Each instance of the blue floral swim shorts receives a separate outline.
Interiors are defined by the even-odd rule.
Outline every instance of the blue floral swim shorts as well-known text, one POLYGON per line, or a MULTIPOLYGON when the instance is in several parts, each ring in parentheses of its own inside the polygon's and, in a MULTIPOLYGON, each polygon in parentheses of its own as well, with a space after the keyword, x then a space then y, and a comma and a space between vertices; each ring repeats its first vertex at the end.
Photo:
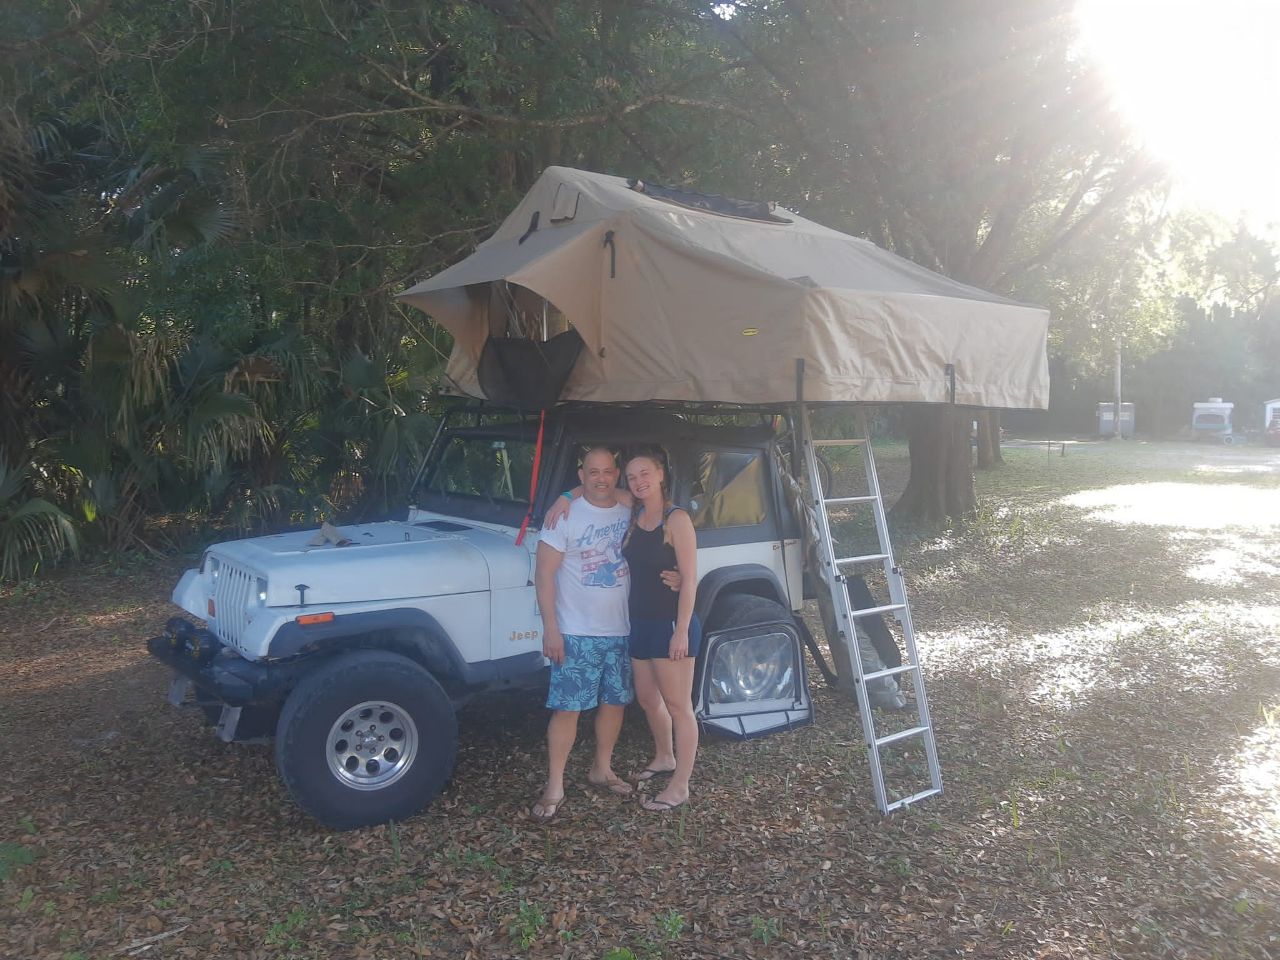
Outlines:
POLYGON ((562 664, 552 664, 549 689, 546 706, 555 710, 582 711, 592 709, 599 704, 626 705, 633 700, 632 671, 626 636, 587 636, 564 634, 565 656, 562 664))

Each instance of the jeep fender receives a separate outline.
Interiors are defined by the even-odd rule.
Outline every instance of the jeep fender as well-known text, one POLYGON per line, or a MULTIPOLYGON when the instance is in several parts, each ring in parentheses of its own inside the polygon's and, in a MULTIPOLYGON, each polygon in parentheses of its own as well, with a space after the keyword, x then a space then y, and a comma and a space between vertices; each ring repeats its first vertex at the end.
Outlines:
POLYGON ((717 597, 724 593, 746 593, 776 601, 789 611, 791 606, 782 585, 772 570, 760 564, 739 564, 717 568, 710 572, 699 581, 695 605, 695 611, 705 627, 709 627, 708 620, 717 597))
POLYGON ((332 622, 305 626, 292 622, 284 624, 269 643, 268 656, 269 660, 286 660, 304 657, 327 656, 359 649, 374 649, 397 653, 416 662, 428 670, 452 697, 459 697, 542 669, 545 661, 540 651, 533 651, 494 661, 466 662, 437 620, 427 612, 416 608, 395 608, 385 610, 337 615, 332 622))

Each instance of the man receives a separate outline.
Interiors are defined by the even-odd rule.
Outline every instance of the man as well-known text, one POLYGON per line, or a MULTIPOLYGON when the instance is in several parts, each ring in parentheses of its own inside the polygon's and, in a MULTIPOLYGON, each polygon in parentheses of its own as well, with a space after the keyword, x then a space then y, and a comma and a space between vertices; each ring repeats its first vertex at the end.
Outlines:
POLYGON ((548 726, 548 777, 540 797, 530 808, 531 817, 544 822, 554 818, 564 802, 564 769, 576 737, 579 713, 596 707, 594 758, 587 777, 591 784, 623 797, 633 791, 612 769, 612 753, 620 732, 625 707, 633 698, 630 659, 628 649, 628 570, 619 550, 630 519, 630 509, 618 502, 618 469, 613 453, 604 447, 593 447, 585 454, 579 473, 583 497, 573 500, 566 517, 553 528, 543 529, 536 556, 535 588, 543 622, 543 653, 552 663, 547 705, 554 711, 548 726))

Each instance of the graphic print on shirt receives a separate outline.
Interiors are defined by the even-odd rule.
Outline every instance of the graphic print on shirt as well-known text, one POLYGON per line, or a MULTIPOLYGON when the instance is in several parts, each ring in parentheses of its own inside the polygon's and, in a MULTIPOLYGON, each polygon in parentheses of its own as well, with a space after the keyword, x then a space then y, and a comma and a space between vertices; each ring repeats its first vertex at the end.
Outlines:
POLYGON ((627 520, 621 520, 599 527, 589 524, 574 545, 581 551, 581 582, 583 586, 590 586, 610 588, 619 586, 628 574, 627 565, 621 554, 621 541, 628 525, 627 520))

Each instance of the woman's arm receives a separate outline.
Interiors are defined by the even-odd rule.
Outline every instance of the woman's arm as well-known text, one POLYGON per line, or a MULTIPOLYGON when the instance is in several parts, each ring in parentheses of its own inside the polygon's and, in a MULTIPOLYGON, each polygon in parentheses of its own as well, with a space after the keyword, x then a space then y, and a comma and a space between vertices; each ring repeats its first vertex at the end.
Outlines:
POLYGON ((669 653, 672 660, 682 660, 688 655, 689 641, 688 634, 694 609, 697 582, 696 559, 696 533, 689 515, 684 509, 676 509, 671 512, 665 520, 676 555, 677 567, 681 577, 679 592, 676 623, 669 653))

